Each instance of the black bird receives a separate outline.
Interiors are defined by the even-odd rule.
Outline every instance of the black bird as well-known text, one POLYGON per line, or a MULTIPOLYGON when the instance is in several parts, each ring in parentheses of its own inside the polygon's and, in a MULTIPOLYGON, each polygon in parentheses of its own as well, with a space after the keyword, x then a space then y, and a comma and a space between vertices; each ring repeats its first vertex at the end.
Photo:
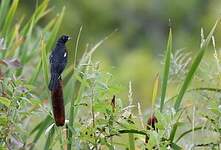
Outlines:
POLYGON ((58 89, 59 84, 59 80, 61 80, 61 74, 63 71, 67 63, 67 58, 68 56, 65 44, 67 41, 71 39, 70 37, 66 35, 62 35, 57 41, 56 46, 53 50, 51 54, 49 60, 50 58, 51 72, 51 79, 48 87, 50 91, 56 90, 57 87, 58 89))

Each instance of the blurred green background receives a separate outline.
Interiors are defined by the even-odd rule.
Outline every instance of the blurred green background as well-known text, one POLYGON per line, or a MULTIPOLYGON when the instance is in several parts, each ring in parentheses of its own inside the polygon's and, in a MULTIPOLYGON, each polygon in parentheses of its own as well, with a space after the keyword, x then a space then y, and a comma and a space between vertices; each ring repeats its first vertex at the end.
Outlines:
MULTIPOLYGON (((101 68, 113 74, 124 87, 128 87, 128 82, 132 80, 135 100, 142 100, 144 103, 143 107, 146 107, 150 103, 153 81, 157 73, 162 71, 162 62, 168 34, 169 24, 171 24, 173 31, 173 51, 183 48, 193 54, 197 51, 200 45, 200 30, 202 26, 205 30, 206 34, 220 14, 221 4, 221 0, 187 0, 183 1, 177 0, 90 0, 55 0, 50 1, 51 13, 40 22, 39 27, 45 24, 65 6, 66 8, 65 16, 60 30, 60 34, 70 34, 73 38, 72 42, 68 43, 68 49, 74 50, 76 39, 80 26, 84 26, 80 42, 80 51, 78 55, 79 57, 88 43, 91 47, 116 29, 118 29, 96 52, 94 59, 101 62, 101 68), (170 18, 171 23, 168 22, 170 18)), ((22 16, 25 10, 27 16, 32 14, 36 5, 42 1, 38 0, 22 0, 19 6, 18 21, 22 16)), ((219 27, 216 33, 217 47, 221 46, 218 41, 221 37, 221 31, 219 27)), ((125 95, 128 93, 121 93, 125 95)))

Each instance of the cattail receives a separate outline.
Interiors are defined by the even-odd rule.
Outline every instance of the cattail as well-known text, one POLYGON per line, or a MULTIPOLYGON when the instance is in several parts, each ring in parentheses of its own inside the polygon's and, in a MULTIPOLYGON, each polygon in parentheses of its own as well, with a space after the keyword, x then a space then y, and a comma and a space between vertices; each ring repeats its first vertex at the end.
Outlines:
POLYGON ((52 105, 54 117, 55 122, 57 126, 63 126, 65 122, 65 112, 64 107, 63 92, 62 86, 61 83, 62 85, 62 80, 59 80, 59 82, 58 87, 54 90, 51 91, 52 105))

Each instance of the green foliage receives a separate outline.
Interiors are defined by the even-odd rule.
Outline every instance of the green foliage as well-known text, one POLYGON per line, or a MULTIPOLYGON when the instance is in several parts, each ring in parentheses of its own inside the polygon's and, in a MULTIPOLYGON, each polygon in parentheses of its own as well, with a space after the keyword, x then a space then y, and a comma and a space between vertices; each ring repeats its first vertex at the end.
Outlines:
MULTIPOLYGON (((64 127, 57 127, 54 122, 50 106, 50 97, 47 87, 49 80, 49 71, 48 56, 55 43, 67 9, 64 6, 59 14, 43 26, 39 27, 39 21, 53 10, 48 8, 49 0, 43 0, 41 4, 37 5, 33 13, 26 23, 23 19, 17 21, 15 19, 20 0, 15 0, 10 3, 9 1, 2 1, 0 8, 0 36, 1 40, 0 45, 0 137, 0 149, 64 149, 67 147, 68 150, 77 149, 128 149, 132 150, 139 149, 183 149, 188 148, 181 143, 185 143, 192 148, 201 146, 220 149, 220 139, 221 135, 220 120, 221 113, 220 104, 220 89, 217 87, 201 87, 187 89, 191 86, 191 82, 200 82, 194 80, 205 52, 210 41, 219 22, 219 19, 210 32, 206 39, 203 38, 200 50, 193 61, 191 66, 185 66, 189 70, 186 75, 179 91, 170 98, 168 92, 171 87, 170 72, 172 63, 177 61, 173 61, 172 48, 172 30, 170 29, 168 38, 163 71, 162 85, 160 90, 159 84, 160 80, 158 74, 153 84, 147 88, 153 87, 152 98, 152 110, 149 118, 142 114, 140 103, 137 104, 135 97, 137 90, 131 85, 135 83, 129 81, 128 98, 120 95, 126 92, 124 87, 119 83, 118 78, 106 71, 101 67, 102 63, 93 59, 94 52, 110 37, 110 35, 104 38, 93 46, 88 45, 78 61, 81 42, 82 27, 81 26, 76 39, 75 53, 70 50, 69 62, 62 76, 64 82, 63 84, 66 113, 66 123, 64 127), (195 141, 200 132, 204 137, 211 131, 214 135, 212 141, 195 141), (184 95, 187 95, 190 100, 190 106, 184 103, 184 95), (160 100, 160 107, 158 108, 157 100, 159 91, 161 91, 160 100), (204 107, 202 102, 197 101, 197 97, 201 100, 209 100, 204 107), (196 110, 196 106, 203 107, 196 110), (184 105, 180 105, 182 101, 184 105)), ((178 55, 179 60, 182 60, 182 55, 178 55)), ((216 59, 219 68, 218 55, 216 59)), ((185 61, 179 61, 181 63, 185 61)))

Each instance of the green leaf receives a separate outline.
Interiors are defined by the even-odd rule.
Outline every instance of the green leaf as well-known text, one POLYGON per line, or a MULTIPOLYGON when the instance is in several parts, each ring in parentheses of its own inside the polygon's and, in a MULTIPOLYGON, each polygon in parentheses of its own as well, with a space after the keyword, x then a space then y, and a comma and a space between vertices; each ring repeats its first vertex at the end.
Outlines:
POLYGON ((164 104, 166 93, 168 81, 169 75, 170 63, 171 59, 172 43, 172 30, 170 27, 169 35, 168 39, 167 46, 166 54, 164 64, 164 71, 163 78, 162 89, 161 94, 160 109, 161 113, 163 110, 164 104))
POLYGON ((0 103, 6 106, 7 107, 9 107, 11 103, 11 102, 8 98, 2 97, 0 97, 0 103))
POLYGON ((191 82, 191 80, 192 80, 197 69, 204 55, 206 49, 212 37, 217 25, 220 21, 220 19, 218 19, 213 27, 205 41, 202 44, 202 46, 200 50, 197 55, 193 61, 193 62, 189 71, 186 77, 180 90, 174 105, 174 109, 177 111, 178 111, 183 97, 188 87, 191 82))

